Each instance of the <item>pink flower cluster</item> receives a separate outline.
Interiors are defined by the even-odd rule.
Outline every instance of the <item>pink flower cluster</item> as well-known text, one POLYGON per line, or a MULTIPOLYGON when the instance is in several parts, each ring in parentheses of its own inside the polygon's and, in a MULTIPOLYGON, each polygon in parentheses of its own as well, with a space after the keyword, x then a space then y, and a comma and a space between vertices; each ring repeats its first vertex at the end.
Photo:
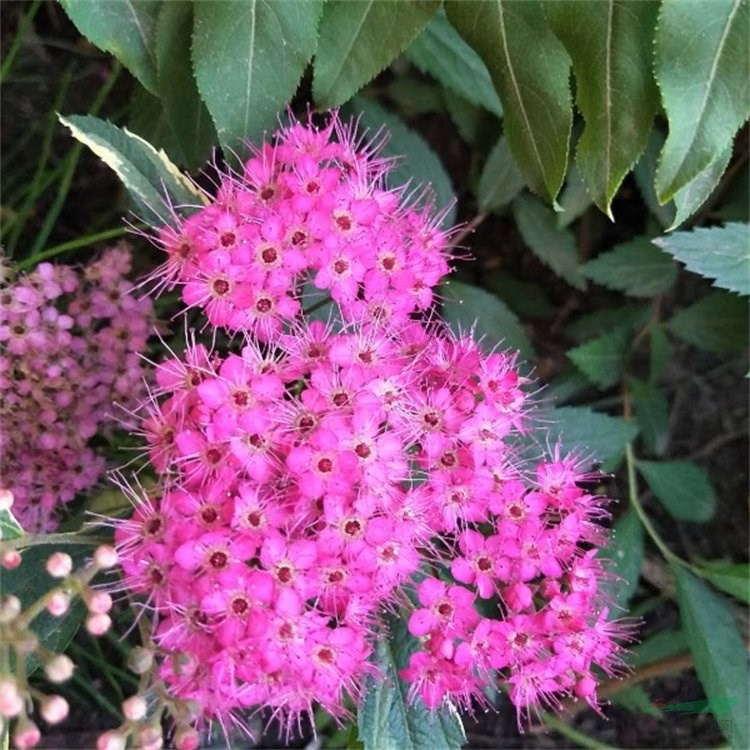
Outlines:
POLYGON ((183 301, 189 306, 202 308, 212 326, 249 332, 266 341, 276 335, 301 312, 301 289, 308 279, 312 289, 325 290, 337 302, 344 321, 389 320, 398 325, 406 322, 411 312, 427 310, 433 301, 432 290, 449 269, 445 255, 447 238, 438 218, 403 201, 403 191, 386 190, 383 182, 391 164, 368 149, 358 149, 352 130, 335 118, 321 131, 296 123, 281 133, 275 146, 265 145, 246 163, 243 175, 229 175, 222 180, 216 198, 175 228, 162 228, 158 241, 169 257, 159 274, 166 286, 181 284, 183 301))
POLYGON ((122 245, 106 250, 99 260, 90 263, 80 272, 70 266, 40 263, 32 273, 22 275, 2 289, 0 304, 0 394, 2 474, 0 485, 14 493, 14 511, 22 525, 29 531, 47 531, 57 527, 56 514, 60 507, 97 482, 104 468, 104 460, 90 444, 96 434, 116 423, 116 403, 133 409, 144 397, 142 354, 153 325, 150 300, 136 298, 126 277, 131 265, 130 251, 122 245))
POLYGON ((588 479, 573 458, 555 457, 530 464, 512 445, 529 429, 529 396, 512 354, 483 352, 469 335, 455 335, 423 313, 432 303, 432 290, 448 267, 446 239, 428 210, 402 206, 403 193, 384 189, 387 164, 374 152, 354 146, 353 133, 335 120, 323 131, 295 123, 248 162, 243 177, 227 176, 214 203, 160 235, 169 260, 163 270, 166 285, 180 282, 186 303, 203 306, 210 323, 241 332, 222 353, 192 341, 185 352, 158 365, 155 391, 144 409, 142 428, 158 484, 130 490, 136 514, 114 523, 126 590, 144 597, 155 621, 154 639, 163 657, 159 674, 176 698, 196 701, 206 718, 225 722, 239 710, 268 706, 291 725, 317 703, 338 718, 376 668, 371 658, 387 612, 404 612, 418 648, 401 675, 431 710, 449 702, 469 705, 489 685, 505 682, 520 713, 572 693, 596 704, 594 666, 609 674, 618 666, 617 626, 610 623, 597 588, 603 572, 594 550, 604 541, 602 500, 581 488, 588 479), (309 283, 329 289, 341 315, 333 326, 300 315, 303 285, 309 283), (351 272, 346 283, 334 270, 341 260, 351 272), (261 299, 270 299, 268 310, 258 314, 261 299))

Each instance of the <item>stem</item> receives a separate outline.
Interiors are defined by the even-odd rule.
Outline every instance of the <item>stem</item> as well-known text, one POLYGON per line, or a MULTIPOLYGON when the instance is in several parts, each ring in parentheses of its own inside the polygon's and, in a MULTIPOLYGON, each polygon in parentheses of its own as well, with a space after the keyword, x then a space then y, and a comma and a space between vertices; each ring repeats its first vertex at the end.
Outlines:
POLYGON ((332 297, 328 296, 323 299, 315 303, 308 308, 303 310, 303 315, 309 315, 319 309, 332 302, 332 297))
POLYGON ((564 721, 553 715, 542 711, 541 718, 544 724, 553 730, 576 743, 581 747, 596 750, 617 750, 612 746, 589 737, 570 726, 564 721))
POLYGON ((21 20, 9 51, 5 54, 5 59, 0 70, 0 85, 4 82, 13 64, 19 49, 29 27, 41 5, 41 0, 35 0, 35 1, 21 20))
POLYGON ((449 250, 457 247, 486 220, 488 214, 479 213, 465 225, 456 235, 450 243, 447 249, 449 250))
POLYGON ((31 267, 44 260, 81 247, 85 247, 99 242, 123 236, 128 233, 127 227, 117 227, 66 242, 46 249, 28 257, 20 261, 16 266, 18 270, 24 270, 31 267))

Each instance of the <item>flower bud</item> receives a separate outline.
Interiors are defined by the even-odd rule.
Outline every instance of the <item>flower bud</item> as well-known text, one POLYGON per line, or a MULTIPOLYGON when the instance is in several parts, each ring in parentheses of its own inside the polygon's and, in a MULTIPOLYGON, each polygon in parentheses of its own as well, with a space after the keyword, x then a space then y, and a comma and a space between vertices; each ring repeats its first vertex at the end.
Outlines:
POLYGON ((127 660, 127 665, 130 670, 136 674, 141 675, 147 672, 153 666, 153 652, 143 647, 139 646, 132 649, 128 655, 127 660))
POLYGON ((67 656, 63 654, 57 654, 44 664, 44 671, 47 678, 54 683, 60 683, 66 681, 72 676, 75 666, 72 660, 67 656))
POLYGON ((70 596, 66 592, 60 591, 54 591, 49 597, 47 601, 46 607, 50 614, 55 617, 61 616, 67 612, 70 606, 70 596))
POLYGON ((20 614, 21 610, 21 602, 15 595, 9 595, 4 597, 0 603, 0 624, 8 624, 20 614))
POLYGON ((49 724, 57 724, 67 718, 69 711, 69 706, 66 700, 61 695, 51 695, 44 698, 41 704, 40 713, 43 719, 49 724))
POLYGON ((7 678, 5 678, 0 681, 0 716, 7 719, 17 716, 23 710, 23 699, 18 690, 16 682, 7 678))
POLYGON ((41 738, 41 734, 39 729, 33 722, 25 717, 17 722, 13 736, 13 744, 16 750, 25 750, 35 747, 39 742, 41 738))
POLYGON ((102 569, 109 569, 117 565, 118 557, 116 550, 112 547, 108 545, 101 545, 95 550, 94 559, 96 565, 102 569))
POLYGON ((0 489, 0 511, 5 511, 10 510, 13 505, 14 499, 13 493, 10 490, 2 488, 4 489, 0 489))
POLYGON ((48 559, 46 565, 46 569, 49 575, 55 578, 64 578, 70 574, 73 568, 73 563, 72 558, 68 554, 61 552, 54 552, 48 559))
POLYGON ((39 647, 39 640, 35 633, 28 630, 22 633, 15 641, 16 649, 20 652, 26 654, 31 654, 39 647))
POLYGON ((200 736, 197 730, 191 727, 183 727, 178 730, 174 739, 174 745, 177 750, 198 750, 200 743, 200 736))
POLYGON ((122 705, 122 709, 124 717, 131 721, 140 721, 146 716, 147 710, 147 703, 143 697, 139 695, 134 695, 124 701, 122 705))
POLYGON ((91 614, 86 621, 86 629, 91 635, 98 636, 104 635, 111 626, 111 618, 105 613, 91 614))
POLYGON ((95 592, 87 600, 87 606, 90 613, 95 615, 108 613, 112 607, 112 598, 107 592, 95 592))
POLYGON ((125 750, 126 746, 126 737, 121 733, 114 730, 106 731, 98 737, 96 747, 97 750, 125 750))
POLYGON ((12 570, 18 567, 21 563, 22 559, 20 553, 16 550, 9 550, 4 552, 0 560, 0 564, 7 570, 12 570))
POLYGON ((150 727, 145 727, 138 732, 137 741, 137 747, 143 750, 160 750, 163 746, 163 736, 160 729, 155 727, 149 726, 150 727))

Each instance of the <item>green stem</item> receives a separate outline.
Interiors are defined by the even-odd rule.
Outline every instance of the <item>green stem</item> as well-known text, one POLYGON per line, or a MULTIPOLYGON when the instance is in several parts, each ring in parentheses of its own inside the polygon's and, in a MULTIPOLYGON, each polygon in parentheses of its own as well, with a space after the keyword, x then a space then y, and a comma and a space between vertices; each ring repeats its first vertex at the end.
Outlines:
POLYGON ((562 735, 568 739, 576 743, 581 747, 593 750, 617 750, 612 746, 589 737, 570 726, 564 721, 549 713, 543 712, 541 716, 542 722, 551 729, 562 735))
POLYGON ((41 0, 35 0, 23 18, 22 18, 12 43, 10 50, 6 53, 5 58, 0 69, 0 85, 4 82, 13 64, 27 31, 37 12, 41 4, 41 0))
POLYGON ((83 677, 75 670, 72 676, 73 683, 79 688, 101 708, 119 722, 123 721, 123 717, 119 709, 116 707, 97 690, 83 677))
POLYGON ((33 266, 42 261, 69 251, 126 235, 129 230, 125 227, 117 227, 69 241, 46 249, 28 257, 20 261, 15 267, 19 270, 25 270, 33 266))
POLYGON ((308 308, 303 310, 303 315, 309 315, 319 309, 323 307, 332 302, 332 299, 329 295, 325 298, 315 303, 308 308))

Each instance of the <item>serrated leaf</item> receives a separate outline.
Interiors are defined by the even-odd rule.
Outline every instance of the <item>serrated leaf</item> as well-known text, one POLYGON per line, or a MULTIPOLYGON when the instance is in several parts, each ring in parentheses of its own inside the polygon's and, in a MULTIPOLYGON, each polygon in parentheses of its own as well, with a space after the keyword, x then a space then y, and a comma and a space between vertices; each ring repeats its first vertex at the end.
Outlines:
POLYGON ((452 280, 440 286, 443 302, 443 318, 455 332, 474 330, 475 339, 481 339, 485 349, 491 349, 498 346, 502 349, 519 350, 522 358, 531 361, 534 356, 532 347, 517 318, 503 302, 493 295, 480 288, 452 280))
POLYGON ((292 0, 226 0, 222 2, 198 2, 194 4, 193 66, 200 94, 212 117, 222 146, 232 154, 244 150, 244 139, 259 141, 266 131, 277 126, 277 115, 292 97, 308 63, 316 49, 318 25, 323 7, 323 0, 307 0, 303 3, 292 0))
POLYGON ((630 665, 634 668, 672 657, 689 649, 687 639, 683 630, 663 630, 633 646, 629 653, 625 657, 630 665))
POLYGON ((488 116, 482 108, 469 102, 462 97, 446 89, 443 93, 445 106, 462 139, 472 146, 476 146, 480 138, 482 127, 488 116))
POLYGON ((148 142, 125 129, 121 129, 108 122, 89 116, 59 117, 61 123, 67 127, 75 138, 86 145, 116 173, 132 197, 145 220, 166 224, 173 220, 172 206, 176 208, 189 208, 201 203, 200 193, 166 156, 163 152, 158 152, 148 142))
POLYGON ((389 138, 381 154, 400 158, 397 165, 387 176, 388 184, 393 187, 408 184, 429 186, 434 194, 437 209, 450 209, 443 222, 448 226, 455 221, 455 197, 451 181, 440 160, 420 135, 406 126, 399 117, 389 112, 375 102, 360 96, 353 99, 347 109, 360 117, 360 133, 369 130, 369 137, 374 136, 383 126, 388 130, 389 138))
POLYGON ((158 85, 161 102, 188 166, 194 168, 200 166, 210 157, 212 147, 217 143, 217 135, 207 108, 200 98, 191 65, 190 54, 193 25, 193 4, 186 2, 164 2, 159 14, 156 32, 156 53, 158 68, 158 85))
POLYGON ((661 155, 656 177, 657 192, 660 202, 665 202, 725 152, 737 130, 750 113, 750 80, 747 69, 750 23, 747 0, 714 0, 709 7, 701 0, 665 0, 661 7, 655 42, 655 75, 662 94, 662 99, 669 123, 669 134, 661 155))
POLYGON ((558 374, 550 381, 544 385, 544 398, 556 404, 564 404, 579 397, 584 393, 592 389, 592 385, 588 378, 575 367, 571 365, 558 374))
POLYGON ((586 211, 592 203, 592 199, 584 184, 574 164, 569 170, 565 185, 562 191, 559 202, 559 211, 557 215, 557 224, 559 230, 568 226, 586 211))
POLYGON ((645 238, 640 237, 617 246, 585 264, 579 269, 582 275, 606 287, 621 291, 630 296, 639 297, 651 297, 656 296, 670 289, 676 280, 678 267, 668 255, 658 250, 654 252, 653 243, 645 238))
POLYGON ((586 123, 576 151, 576 163, 582 177, 598 207, 612 218, 610 207, 613 196, 645 147, 659 100, 658 93, 651 71, 651 54, 658 2, 642 0, 635 5, 629 0, 557 0, 552 3, 545 3, 544 8, 553 30, 571 55, 576 81, 576 103, 586 123))
POLYGON ((513 203, 514 216, 519 230, 525 243, 539 259, 570 284, 579 289, 583 289, 586 283, 579 270, 577 246, 572 232, 568 229, 558 229, 555 213, 531 195, 521 193, 513 203))
POLYGON ((629 378, 634 409, 644 442, 647 448, 656 455, 661 456, 666 449, 668 436, 669 422, 669 404, 662 390, 652 383, 629 378))
POLYGON ((507 139, 502 136, 490 152, 480 177, 477 193, 479 208, 482 213, 489 213, 505 206, 515 198, 524 186, 524 181, 511 155, 507 139))
POLYGON ((674 224, 676 213, 676 207, 673 201, 664 205, 660 204, 657 198, 654 182, 658 162, 658 158, 665 141, 665 136, 655 127, 650 133, 646 149, 635 166, 634 173, 635 180, 642 197, 649 211, 664 229, 674 224))
POLYGON ((731 223, 720 227, 698 228, 688 232, 678 232, 653 240, 655 244, 684 264, 688 270, 714 280, 714 285, 744 295, 750 295, 750 225, 737 223, 731 223))
POLYGON ((725 171, 731 157, 732 149, 730 145, 717 159, 713 161, 687 184, 675 193, 673 198, 676 209, 674 220, 669 226, 667 232, 672 230, 683 223, 701 208, 718 184, 725 171))
POLYGON ((567 355, 582 372, 596 385, 601 389, 607 389, 618 383, 621 377, 625 358, 632 336, 631 331, 626 327, 618 327, 600 337, 596 338, 568 351, 567 355))
POLYGON ((688 461, 638 461, 636 465, 652 492, 673 517, 681 521, 704 522, 714 516, 717 500, 713 487, 705 470, 688 461))
POLYGON ((502 117, 502 106, 485 64, 476 52, 464 40, 451 24, 444 12, 440 10, 407 49, 406 54, 410 61, 421 71, 434 77, 445 88, 460 96, 476 106, 483 107, 498 117, 502 117))
POLYGON ((722 719, 730 719, 731 732, 726 733, 733 749, 744 750, 750 746, 749 722, 748 717, 750 675, 748 671, 748 656, 745 644, 736 624, 731 610, 723 598, 678 564, 673 564, 672 568, 677 582, 678 601, 684 628, 695 662, 695 669, 709 701, 709 709, 721 714, 722 719))
POLYGON ((547 433, 550 445, 560 439, 565 451, 576 451, 584 455, 592 455, 599 460, 610 462, 620 458, 624 453, 626 445, 638 436, 638 428, 635 423, 594 411, 587 407, 574 407, 566 406, 543 412, 543 419, 549 422, 547 433))
POLYGON ((603 585, 603 591, 614 606, 614 611, 610 613, 610 618, 619 617, 626 608, 638 585, 644 554, 644 534, 642 525, 636 511, 630 510, 620 517, 613 527, 610 539, 606 547, 602 548, 598 555, 602 560, 608 561, 606 568, 613 578, 607 579, 603 585))
POLYGON ((750 567, 747 563, 741 564, 736 564, 719 561, 704 561, 699 566, 705 576, 714 586, 746 603, 750 603, 750 567))
POLYGON ((130 131, 144 139, 156 149, 164 151, 174 163, 186 164, 187 160, 178 141, 160 98, 153 95, 141 85, 136 85, 132 93, 129 106, 130 112, 127 126, 130 131))
POLYGON ((2 509, 0 512, 0 541, 7 541, 19 538, 25 534, 24 529, 9 509, 2 509))
MULTIPOLYGON (((45 567, 47 559, 55 552, 59 551, 70 555, 76 568, 80 566, 90 554, 90 550, 81 545, 49 543, 41 543, 23 550, 21 565, 13 570, 3 570, 2 575, 3 595, 12 594, 19 598, 23 610, 29 607, 59 583, 48 575, 45 567)), ((81 602, 76 602, 63 617, 54 617, 45 609, 32 620, 32 629, 39 639, 41 645, 53 652, 63 652, 83 621, 86 609, 81 602)), ((38 667, 38 658, 33 654, 29 657, 31 672, 38 667)))
POLYGON ((327 0, 320 23, 320 37, 314 64, 313 85, 313 96, 318 106, 324 109, 333 108, 346 102, 377 74, 390 64, 414 39, 441 6, 439 0, 419 0, 388 2, 350 2, 346 0, 327 0))
POLYGON ((147 0, 61 0, 62 6, 79 31, 97 47, 112 54, 153 94, 158 94, 156 55, 155 50, 157 16, 161 3, 147 0))
POLYGON ((488 286, 519 317, 543 320, 552 318, 557 309, 548 296, 544 287, 540 284, 523 280, 506 273, 497 272, 489 275, 485 280, 488 286))
POLYGON ((615 327, 626 326, 632 330, 643 327, 649 319, 649 307, 642 305, 627 304, 615 307, 605 307, 582 315, 565 327, 564 331, 578 341, 583 341, 605 333, 615 327))
POLYGON ((707 295, 691 306, 678 312, 667 324, 668 330, 683 340, 699 348, 720 354, 745 350, 748 345, 748 303, 746 299, 727 292, 717 291, 707 295))
POLYGON ((407 666, 411 655, 417 650, 417 643, 407 630, 404 619, 388 618, 388 636, 382 635, 378 643, 375 662, 382 672, 379 676, 368 678, 357 714, 359 736, 367 750, 458 750, 465 743, 466 738, 458 713, 454 710, 444 709, 436 713, 429 712, 419 697, 409 700, 407 696, 408 687, 399 676, 399 671, 407 666))
POLYGON ((464 38, 479 54, 489 69, 493 82, 503 104, 505 133, 518 166, 530 188, 553 204, 560 189, 568 165, 568 151, 572 120, 572 109, 569 81, 570 59, 562 45, 550 30, 545 20, 541 4, 533 0, 484 0, 473 2, 451 1, 445 4, 449 20, 464 38))
POLYGON ((405 117, 436 113, 444 110, 444 100, 442 88, 433 83, 429 83, 406 76, 400 76, 391 82, 387 87, 388 96, 398 107, 405 117))

